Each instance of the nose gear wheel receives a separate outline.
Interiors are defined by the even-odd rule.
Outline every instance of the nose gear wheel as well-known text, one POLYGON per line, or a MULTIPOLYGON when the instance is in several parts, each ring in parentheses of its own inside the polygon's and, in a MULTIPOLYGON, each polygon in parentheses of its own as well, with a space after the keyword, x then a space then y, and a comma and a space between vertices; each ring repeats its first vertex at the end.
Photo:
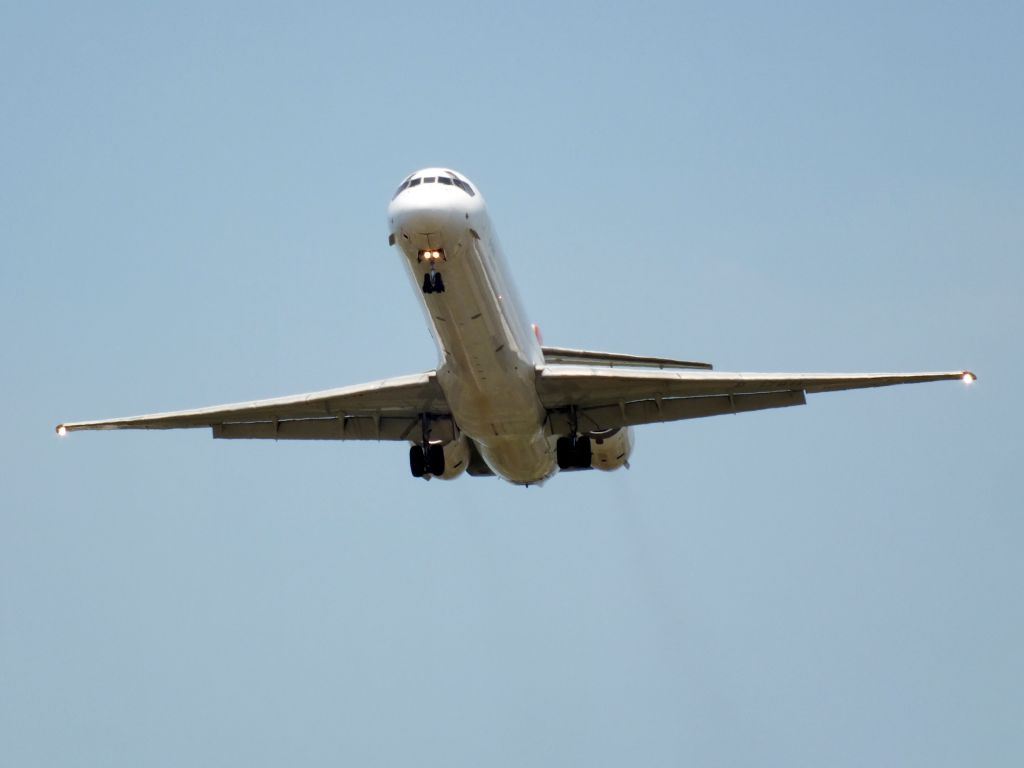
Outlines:
POLYGON ((423 294, 441 293, 445 293, 445 287, 441 273, 437 272, 432 270, 424 275, 422 287, 423 294))

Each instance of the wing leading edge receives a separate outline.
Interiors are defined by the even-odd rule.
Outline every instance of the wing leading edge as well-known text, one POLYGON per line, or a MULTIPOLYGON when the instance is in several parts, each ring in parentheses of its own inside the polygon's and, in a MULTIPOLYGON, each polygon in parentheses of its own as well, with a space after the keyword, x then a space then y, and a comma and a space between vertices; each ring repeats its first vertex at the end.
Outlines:
POLYGON ((571 429, 573 413, 580 430, 595 432, 622 427, 757 410, 804 405, 805 394, 948 380, 974 381, 976 377, 969 371, 930 372, 905 374, 891 373, 840 374, 822 373, 731 373, 696 370, 630 370, 578 365, 545 365, 538 368, 538 389, 543 405, 548 409, 552 432, 561 433, 571 429))
POLYGON ((82 430, 212 428, 214 438, 386 440, 404 440, 421 428, 423 414, 428 414, 431 437, 444 440, 451 439, 454 433, 448 405, 437 383, 435 373, 431 371, 358 385, 291 396, 178 411, 104 420, 64 423, 57 426, 57 434, 82 430))

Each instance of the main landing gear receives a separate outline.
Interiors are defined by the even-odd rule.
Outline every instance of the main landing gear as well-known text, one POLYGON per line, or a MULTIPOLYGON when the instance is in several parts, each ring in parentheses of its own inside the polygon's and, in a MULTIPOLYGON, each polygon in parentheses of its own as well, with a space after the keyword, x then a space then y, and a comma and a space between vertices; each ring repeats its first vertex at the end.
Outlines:
POLYGON ((411 474, 418 479, 428 474, 435 476, 441 476, 445 470, 444 452, 442 444, 427 444, 411 446, 409 455, 411 474))
POLYGON ((558 438, 556 445, 556 458, 560 470, 581 469, 590 469, 592 464, 592 450, 590 437, 577 435, 577 416, 575 408, 570 408, 569 415, 571 435, 558 438))
POLYGON ((561 437, 557 440, 556 447, 557 462, 560 470, 579 469, 591 469, 592 457, 591 441, 589 437, 573 435, 568 437, 561 437))
POLYGON ((422 290, 424 294, 441 293, 445 293, 445 286, 442 278, 441 273, 437 272, 432 270, 424 275, 422 290))
POLYGON ((444 448, 440 443, 429 443, 430 431, 430 417, 426 414, 422 414, 420 418, 421 424, 421 444, 411 446, 409 454, 410 468, 413 477, 419 478, 427 475, 440 476, 445 472, 445 461, 444 448))

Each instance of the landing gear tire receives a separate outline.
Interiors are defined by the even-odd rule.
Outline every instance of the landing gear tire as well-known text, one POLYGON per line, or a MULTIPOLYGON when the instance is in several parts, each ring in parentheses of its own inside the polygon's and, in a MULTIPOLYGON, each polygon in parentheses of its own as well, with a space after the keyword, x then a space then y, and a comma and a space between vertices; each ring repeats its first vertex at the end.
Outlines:
POLYGON ((557 463, 560 469, 564 470, 573 469, 586 469, 591 467, 592 457, 591 442, 589 437, 560 437, 556 443, 556 449, 557 463))
POLYGON ((582 469, 587 469, 591 467, 592 461, 592 452, 591 441, 589 437, 578 437, 576 440, 576 452, 577 468, 582 469))
POLYGON ((409 452, 410 470, 414 478, 422 478, 427 472, 426 460, 422 446, 412 445, 409 452))
POLYGON ((430 444, 425 446, 415 445, 411 446, 409 454, 410 468, 413 477, 420 478, 429 475, 438 477, 444 474, 445 468, 445 461, 443 445, 438 444, 430 444))
POLYGON ((427 471, 432 475, 437 476, 442 476, 445 470, 444 451, 442 446, 438 444, 432 444, 427 446, 425 454, 427 471))
POLYGON ((557 439, 556 450, 557 462, 559 469, 563 470, 568 469, 573 466, 572 461, 572 444, 570 438, 566 437, 561 437, 557 439))
POLYGON ((423 279, 422 290, 423 294, 440 293, 445 293, 445 287, 443 279, 439 272, 432 271, 425 274, 423 279))

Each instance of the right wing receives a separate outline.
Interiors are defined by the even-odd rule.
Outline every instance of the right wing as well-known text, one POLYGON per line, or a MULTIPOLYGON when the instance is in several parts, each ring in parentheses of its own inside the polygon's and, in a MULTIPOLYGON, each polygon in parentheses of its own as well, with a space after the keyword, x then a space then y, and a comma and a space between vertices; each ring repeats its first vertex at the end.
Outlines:
POLYGON ((160 429, 210 427, 215 438, 318 439, 354 440, 394 440, 419 439, 423 413, 428 415, 428 428, 432 438, 450 440, 454 434, 450 410, 437 382, 436 374, 432 371, 358 385, 292 396, 179 411, 94 421, 70 422, 57 425, 58 434, 79 430, 160 429))
POLYGON ((903 374, 891 373, 840 374, 818 373, 730 373, 701 370, 634 370, 575 365, 545 365, 538 368, 538 391, 549 416, 553 433, 563 434, 572 430, 571 410, 575 412, 579 431, 596 432, 621 427, 805 404, 805 393, 813 393, 945 380, 974 381, 974 374, 966 371, 903 374))

